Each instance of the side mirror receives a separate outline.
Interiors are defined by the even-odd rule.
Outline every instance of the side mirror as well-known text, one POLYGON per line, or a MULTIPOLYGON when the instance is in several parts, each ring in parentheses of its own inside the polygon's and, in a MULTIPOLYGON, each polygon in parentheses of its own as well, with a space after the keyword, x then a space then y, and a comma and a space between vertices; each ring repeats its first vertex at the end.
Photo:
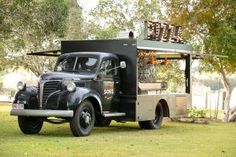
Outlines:
POLYGON ((121 69, 125 69, 126 67, 126 62, 125 61, 121 61, 120 64, 121 69))

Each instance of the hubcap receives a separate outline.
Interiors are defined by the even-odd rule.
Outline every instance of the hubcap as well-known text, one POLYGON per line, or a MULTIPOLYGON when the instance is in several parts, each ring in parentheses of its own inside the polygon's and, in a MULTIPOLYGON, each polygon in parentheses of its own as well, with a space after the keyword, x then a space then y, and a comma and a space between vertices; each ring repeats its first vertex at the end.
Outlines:
POLYGON ((89 110, 85 109, 81 112, 80 122, 81 126, 86 129, 86 128, 90 126, 92 120, 91 113, 90 114, 89 110))

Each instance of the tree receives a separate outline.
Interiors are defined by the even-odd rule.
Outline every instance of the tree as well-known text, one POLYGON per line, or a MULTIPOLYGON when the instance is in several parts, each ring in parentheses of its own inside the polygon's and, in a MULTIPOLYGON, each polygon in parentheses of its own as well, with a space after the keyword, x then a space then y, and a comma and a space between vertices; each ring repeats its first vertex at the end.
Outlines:
POLYGON ((206 53, 211 54, 226 55, 229 57, 227 58, 205 57, 203 60, 203 69, 209 71, 215 71, 222 75, 222 80, 226 93, 224 104, 225 107, 224 112, 225 112, 224 121, 229 121, 230 113, 229 103, 232 91, 232 85, 228 82, 227 74, 235 72, 236 64, 236 59, 235 55, 236 49, 236 2, 232 0, 220 0, 216 1, 210 0, 202 0, 198 1, 186 0, 182 1, 178 0, 170 0, 168 1, 163 1, 163 3, 166 7, 166 15, 168 19, 176 24, 182 25, 186 28, 184 33, 186 40, 194 46, 195 50, 206 53))
MULTIPOLYGON (((28 56, 26 58, 25 54, 28 52, 48 49, 49 48, 58 48, 57 44, 54 44, 54 41, 60 37, 63 37, 66 29, 68 10, 64 0, 58 0, 55 4, 55 1, 51 0, 34 1, 28 0, 11 0, 7 1, 0 1, 0 20, 1 26, 0 33, 0 44, 4 50, 0 52, 2 56, 1 61, 4 62, 7 67, 13 68, 17 68, 22 65, 33 72, 37 77, 43 72, 45 65, 45 58, 32 57, 28 56)), ((53 59, 49 59, 47 64, 52 65, 54 61, 53 59)))
POLYGON ((65 36, 64 39, 73 40, 78 40, 85 39, 88 37, 88 33, 87 22, 83 16, 82 10, 83 8, 78 4, 77 0, 66 0, 66 3, 69 9, 68 16, 67 25, 68 31, 67 31, 65 36))
POLYGON ((23 28, 28 29, 28 27, 23 27, 29 22, 25 19, 28 19, 30 15, 31 17, 31 9, 36 4, 28 0, 22 1, 6 1, 0 0, 0 42, 1 68, 0 70, 4 70, 8 62, 6 48, 8 47, 12 47, 14 41, 14 45, 18 45, 22 44, 20 36, 23 28), (25 11, 23 11, 23 8, 25 8, 25 11))
POLYGON ((94 25, 95 22, 96 28, 101 28, 99 29, 91 31, 93 35, 98 38, 114 38, 119 31, 126 30, 134 30, 140 34, 137 35, 141 35, 143 26, 143 22, 146 20, 159 20, 160 22, 162 16, 159 15, 161 15, 159 3, 155 0, 139 0, 135 1, 131 0, 108 0, 106 1, 100 0, 97 6, 91 11, 92 21, 91 19, 89 24, 94 25), (110 37, 108 33, 108 31, 110 33, 110 37), (104 33, 104 36, 101 35, 104 33))

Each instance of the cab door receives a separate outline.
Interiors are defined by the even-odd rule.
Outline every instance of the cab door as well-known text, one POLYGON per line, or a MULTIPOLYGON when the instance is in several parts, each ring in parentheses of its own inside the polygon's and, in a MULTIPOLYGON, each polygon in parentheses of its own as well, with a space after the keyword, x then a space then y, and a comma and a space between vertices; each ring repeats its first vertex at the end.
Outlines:
POLYGON ((103 105, 103 110, 106 111, 116 111, 117 107, 117 103, 119 96, 119 85, 120 81, 118 73, 118 68, 116 68, 118 65, 118 61, 115 59, 111 58, 109 59, 104 59, 101 64, 100 70, 99 70, 101 82, 100 83, 101 94, 103 105))

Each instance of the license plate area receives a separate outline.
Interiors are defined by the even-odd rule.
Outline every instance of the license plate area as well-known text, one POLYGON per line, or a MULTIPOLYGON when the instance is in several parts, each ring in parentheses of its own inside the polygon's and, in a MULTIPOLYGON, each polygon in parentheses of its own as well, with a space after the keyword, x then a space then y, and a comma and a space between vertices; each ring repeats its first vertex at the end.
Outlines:
POLYGON ((12 109, 24 109, 24 104, 20 103, 13 103, 12 105, 12 109))

